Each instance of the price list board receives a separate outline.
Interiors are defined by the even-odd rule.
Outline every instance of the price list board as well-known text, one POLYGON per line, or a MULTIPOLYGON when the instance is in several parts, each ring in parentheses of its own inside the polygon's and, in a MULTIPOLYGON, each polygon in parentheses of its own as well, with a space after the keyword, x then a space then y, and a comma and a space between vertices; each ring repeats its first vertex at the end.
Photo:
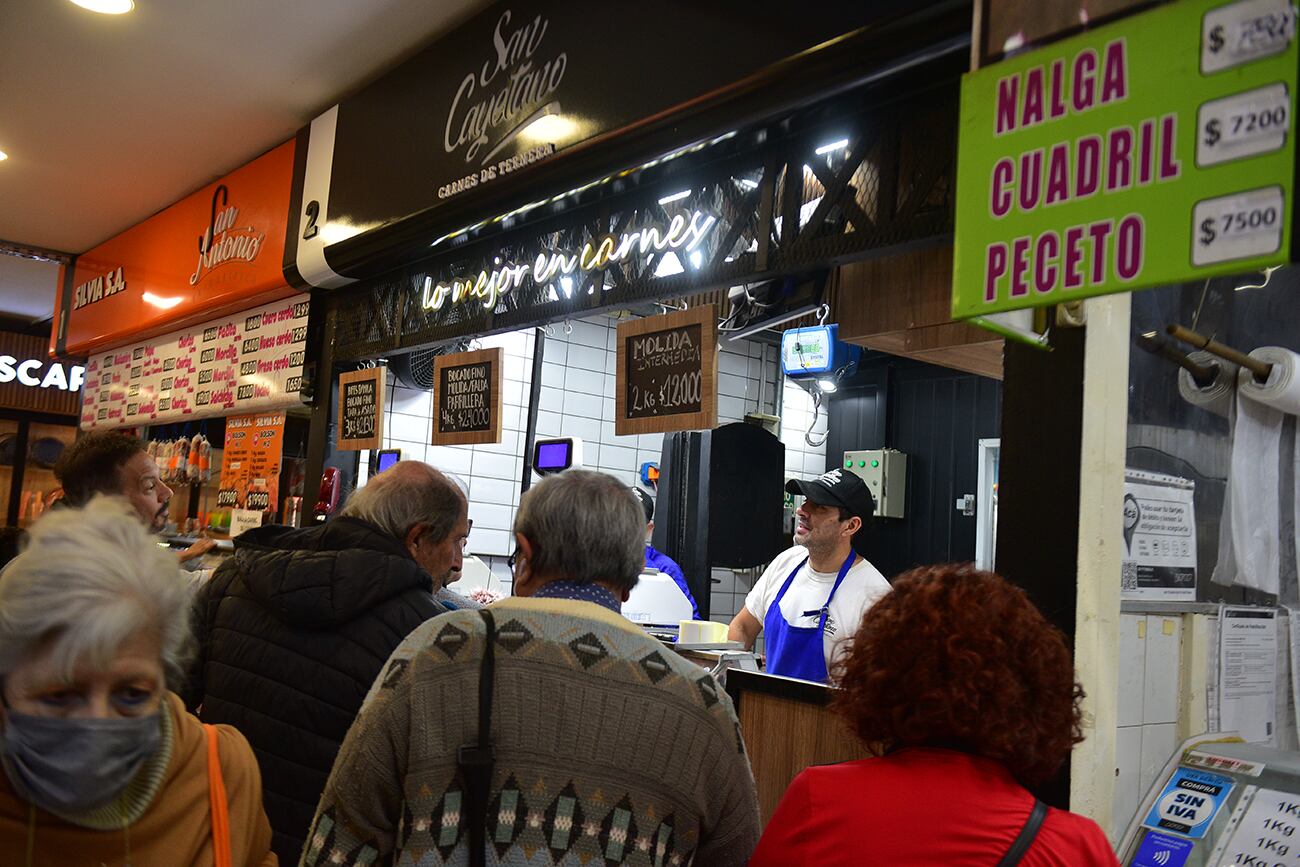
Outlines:
POLYGON ((454 445, 499 443, 502 439, 502 373, 503 353, 500 347, 439 356, 435 357, 433 422, 431 445, 454 445))
POLYGON ((337 449, 343 451, 381 448, 383 436, 383 411, 387 371, 386 367, 380 366, 340 374, 338 400, 338 434, 337 449))
POLYGON ((1294 199, 1297 52, 1295 11, 1288 0, 1180 0, 968 74, 963 81, 959 144, 953 297, 953 317, 966 318, 1219 275, 1248 272, 1291 260, 1294 199))
POLYGON ((684 311, 620 323, 617 332, 617 369, 615 433, 621 435, 705 429, 716 426, 717 404, 716 312, 713 304, 684 311))
POLYGON ((263 306, 108 352, 97 352, 87 360, 80 423, 82 430, 149 425, 292 407, 301 404, 299 396, 307 335, 309 301, 292 299, 263 306))
POLYGON ((275 509, 278 503, 278 488, 282 457, 285 413, 272 413, 234 416, 227 418, 220 484, 217 497, 217 508, 248 509, 260 513, 275 509))

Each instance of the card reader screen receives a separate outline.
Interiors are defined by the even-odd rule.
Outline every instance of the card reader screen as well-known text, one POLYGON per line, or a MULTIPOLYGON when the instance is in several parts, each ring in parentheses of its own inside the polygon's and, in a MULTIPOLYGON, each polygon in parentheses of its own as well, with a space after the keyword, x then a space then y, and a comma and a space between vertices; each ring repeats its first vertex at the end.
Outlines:
POLYGON ((570 454, 571 444, 566 442, 542 444, 538 447, 536 465, 537 470, 560 469, 567 468, 571 462, 570 454))

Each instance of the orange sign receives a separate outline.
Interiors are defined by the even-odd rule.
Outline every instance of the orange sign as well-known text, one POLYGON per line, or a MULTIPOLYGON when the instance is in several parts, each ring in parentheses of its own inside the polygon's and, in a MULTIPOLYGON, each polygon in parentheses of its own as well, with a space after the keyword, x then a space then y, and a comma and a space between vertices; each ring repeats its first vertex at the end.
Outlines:
POLYGON ((282 457, 285 414, 281 412, 227 417, 226 421, 224 449, 217 503, 218 508, 239 508, 262 512, 277 509, 278 487, 282 457))
POLYGON ((58 354, 82 354, 113 347, 292 295, 283 275, 283 254, 294 159, 294 141, 287 142, 77 258, 70 281, 61 268, 50 349, 58 354))

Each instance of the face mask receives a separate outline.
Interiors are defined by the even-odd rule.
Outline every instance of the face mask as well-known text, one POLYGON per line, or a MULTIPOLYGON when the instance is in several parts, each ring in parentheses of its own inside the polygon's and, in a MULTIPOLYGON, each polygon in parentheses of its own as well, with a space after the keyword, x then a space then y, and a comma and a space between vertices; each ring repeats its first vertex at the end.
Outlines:
POLYGON ((76 814, 99 808, 111 802, 131 781, 161 743, 160 714, 124 719, 66 719, 31 716, 7 711, 0 740, 4 769, 18 793, 32 804, 57 813, 76 814))

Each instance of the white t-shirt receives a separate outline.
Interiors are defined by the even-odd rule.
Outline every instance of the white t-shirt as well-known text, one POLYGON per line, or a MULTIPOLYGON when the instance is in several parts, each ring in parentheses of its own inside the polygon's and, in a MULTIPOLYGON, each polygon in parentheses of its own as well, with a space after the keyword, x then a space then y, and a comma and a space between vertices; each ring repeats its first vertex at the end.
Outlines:
MULTIPOLYGON (((823 639, 826 665, 829 671, 832 660, 845 651, 844 640, 856 632, 866 611, 891 588, 888 581, 871 563, 859 557, 849 571, 830 604, 823 639)), ((780 613, 788 625, 816 629, 822 608, 838 576, 838 566, 834 572, 824 573, 813 571, 810 565, 804 565, 798 572, 781 601, 780 613)), ((790 573, 809 554, 804 547, 796 545, 775 558, 747 595, 745 607, 763 624, 769 608, 790 573)))

